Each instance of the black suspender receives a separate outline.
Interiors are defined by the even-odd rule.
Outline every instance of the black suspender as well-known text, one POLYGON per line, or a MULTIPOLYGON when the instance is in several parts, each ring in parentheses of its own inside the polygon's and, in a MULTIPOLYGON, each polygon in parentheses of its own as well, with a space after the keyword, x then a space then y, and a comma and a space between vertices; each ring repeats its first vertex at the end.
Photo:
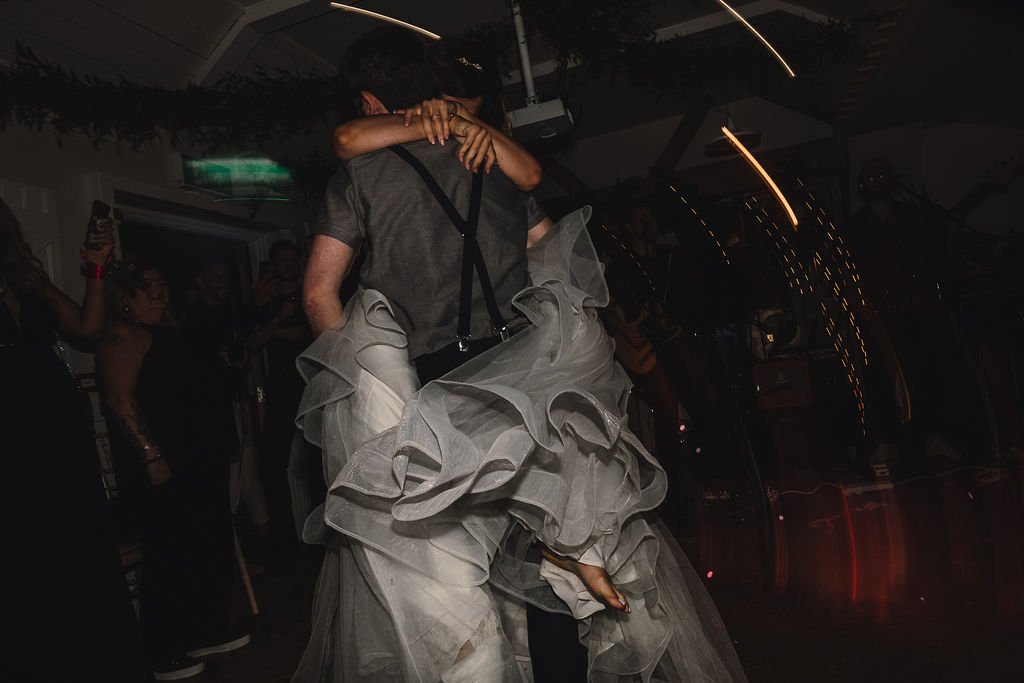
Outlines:
POLYGON ((460 215, 450 199, 444 193, 435 179, 418 159, 401 145, 388 148, 405 161, 417 172, 463 238, 463 247, 458 328, 458 346, 460 351, 467 352, 469 347, 474 267, 478 276, 492 325, 505 341, 509 336, 508 326, 500 312, 487 271, 485 262, 477 240, 477 233, 482 195, 483 173, 475 173, 472 181, 469 211, 465 219, 460 215))

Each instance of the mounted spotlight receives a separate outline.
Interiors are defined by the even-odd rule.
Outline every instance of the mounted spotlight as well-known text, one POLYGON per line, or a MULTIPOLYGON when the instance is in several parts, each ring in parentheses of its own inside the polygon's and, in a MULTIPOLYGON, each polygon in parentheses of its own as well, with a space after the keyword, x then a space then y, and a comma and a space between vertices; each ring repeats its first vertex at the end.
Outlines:
POLYGON ((559 98, 541 102, 536 92, 528 47, 528 42, 522 17, 522 12, 517 0, 513 0, 510 4, 521 64, 523 83, 526 93, 526 106, 509 112, 508 116, 514 137, 521 141, 527 141, 552 138, 558 135, 572 130, 574 123, 572 114, 559 98))

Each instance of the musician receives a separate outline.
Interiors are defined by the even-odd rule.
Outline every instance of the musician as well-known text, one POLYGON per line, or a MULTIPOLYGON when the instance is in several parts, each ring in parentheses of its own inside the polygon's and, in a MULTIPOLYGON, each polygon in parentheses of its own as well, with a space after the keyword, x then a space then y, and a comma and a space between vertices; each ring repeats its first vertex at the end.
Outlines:
MULTIPOLYGON (((926 215, 913 204, 896 200, 897 185, 891 164, 885 159, 877 158, 865 162, 858 176, 858 191, 865 204, 849 219, 846 239, 861 277, 860 283, 866 305, 882 324, 879 333, 887 335, 895 352, 908 388, 914 433, 924 439, 927 454, 934 461, 959 460, 960 454, 948 441, 948 425, 956 418, 951 406, 956 394, 953 369, 963 365, 954 345, 951 325, 945 310, 940 283, 948 256, 948 236, 943 226, 925 221, 926 215)), ((893 378, 884 363, 873 363, 867 379, 869 438, 877 445, 872 457, 875 461, 891 460, 899 434, 899 419, 894 404, 893 378)), ((877 355, 885 345, 877 338, 869 342, 877 355)))

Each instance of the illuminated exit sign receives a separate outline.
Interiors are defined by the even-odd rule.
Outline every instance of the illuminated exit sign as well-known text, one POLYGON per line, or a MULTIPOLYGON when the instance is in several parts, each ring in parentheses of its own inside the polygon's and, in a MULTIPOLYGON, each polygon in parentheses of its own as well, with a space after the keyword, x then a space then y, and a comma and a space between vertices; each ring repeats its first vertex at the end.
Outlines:
POLYGON ((171 174, 173 185, 216 195, 219 199, 232 200, 266 199, 286 200, 293 187, 292 171, 266 156, 249 155, 209 158, 197 158, 174 153, 171 174))

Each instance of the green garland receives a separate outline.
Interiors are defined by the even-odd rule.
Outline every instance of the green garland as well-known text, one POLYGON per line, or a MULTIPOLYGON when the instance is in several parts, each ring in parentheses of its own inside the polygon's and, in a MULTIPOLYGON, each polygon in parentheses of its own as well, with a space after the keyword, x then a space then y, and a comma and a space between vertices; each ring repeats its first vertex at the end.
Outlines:
POLYGON ((91 76, 81 76, 56 64, 43 61, 19 44, 17 60, 0 77, 0 131, 12 124, 22 124, 38 130, 51 125, 59 142, 70 133, 81 133, 97 143, 107 137, 136 149, 162 138, 165 131, 174 146, 184 137, 194 144, 208 148, 279 140, 311 128, 332 114, 336 119, 345 100, 337 76, 314 75, 300 78, 285 72, 259 71, 252 76, 229 75, 212 86, 191 85, 176 90, 124 80, 116 82, 91 76))
MULTIPOLYGON (((230 75, 210 86, 191 85, 178 89, 78 75, 59 65, 43 60, 19 45, 17 61, 0 73, 0 131, 15 123, 39 130, 49 126, 56 132, 58 142, 72 133, 85 135, 97 144, 105 138, 137 148, 165 137, 173 146, 184 140, 203 149, 258 146, 345 119, 348 100, 338 76, 319 74, 299 76, 281 71, 258 71, 251 75, 230 75)), ((651 16, 652 0, 519 0, 530 29, 542 38, 565 70, 571 64, 585 65, 572 73, 575 82, 615 74, 662 95, 684 96, 739 82, 784 81, 780 68, 746 32, 735 33, 724 42, 719 35, 655 42, 651 16)), ((853 33, 842 25, 818 25, 794 17, 771 23, 770 37, 793 64, 803 83, 812 82, 834 60, 848 56, 854 49, 853 33)), ((506 59, 515 54, 511 19, 478 26, 466 36, 506 59)))

